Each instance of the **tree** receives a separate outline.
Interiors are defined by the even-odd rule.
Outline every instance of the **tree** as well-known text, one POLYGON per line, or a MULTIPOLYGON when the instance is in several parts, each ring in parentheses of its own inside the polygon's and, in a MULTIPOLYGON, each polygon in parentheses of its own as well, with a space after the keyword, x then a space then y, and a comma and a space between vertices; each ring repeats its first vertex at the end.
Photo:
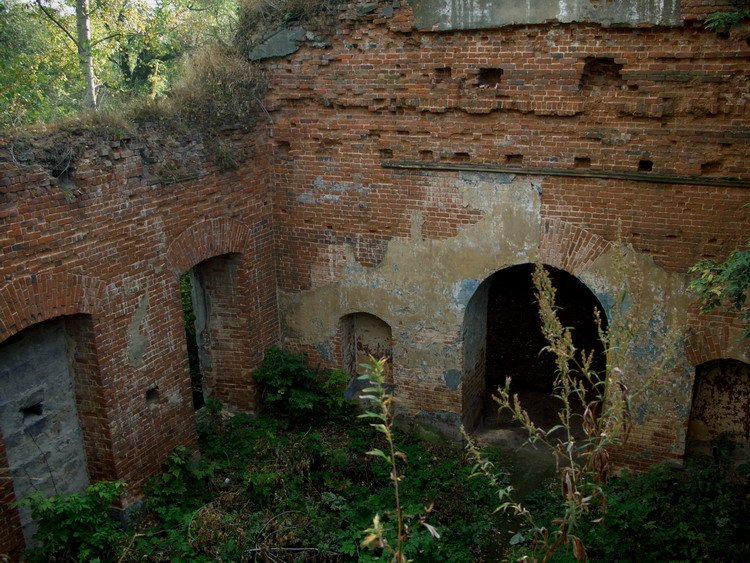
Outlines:
POLYGON ((53 9, 45 4, 40 0, 34 0, 39 9, 54 25, 58 27, 73 44, 77 50, 78 60, 82 75, 85 79, 86 86, 84 100, 84 106, 96 109, 98 104, 97 95, 97 87, 92 50, 91 27, 89 0, 75 0, 75 12, 76 34, 71 33, 61 18, 56 16, 53 9))
POLYGON ((69 54, 70 50, 63 37, 52 29, 52 23, 29 4, 15 0, 0 0, 0 103, 4 111, 0 113, 0 129, 36 121, 48 121, 56 116, 68 114, 77 108, 77 92, 80 88, 76 62, 69 54))
POLYGON ((159 97, 168 91, 184 55, 208 43, 217 41, 227 43, 233 39, 238 13, 238 0, 0 0, 0 100, 6 110, 0 117, 0 127, 10 127, 38 121, 47 121, 82 109, 116 105, 138 96, 159 97))

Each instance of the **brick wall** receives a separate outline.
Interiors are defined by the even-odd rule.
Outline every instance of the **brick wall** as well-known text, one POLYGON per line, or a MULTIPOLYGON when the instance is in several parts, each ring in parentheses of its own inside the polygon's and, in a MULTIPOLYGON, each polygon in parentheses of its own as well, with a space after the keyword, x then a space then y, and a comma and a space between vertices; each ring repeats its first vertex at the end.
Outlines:
MULTIPOLYGON (((41 136, 30 144, 12 140, 4 141, 0 169, 0 250, 0 341, 37 322, 60 316, 86 313, 90 322, 77 322, 81 317, 68 318, 76 341, 75 362, 79 414, 83 424, 89 473, 93 479, 119 479, 128 484, 125 506, 140 497, 143 480, 158 471, 169 452, 178 444, 195 445, 195 428, 178 280, 180 273, 213 256, 236 252, 242 265, 236 273, 234 359, 217 377, 217 395, 233 407, 254 410, 254 390, 249 375, 267 347, 278 342, 271 221, 271 203, 268 191, 264 131, 248 136, 236 134, 228 141, 254 157, 239 170, 222 172, 192 139, 163 140, 148 132, 143 138, 106 141, 71 138, 67 140, 77 151, 65 184, 52 177, 45 162, 36 163, 30 154, 46 154, 34 148, 36 142, 59 147, 65 141, 41 136)), ((12 480, 2 479, 2 527, 0 553, 18 549, 14 512, 7 507, 13 497, 12 480)))
MULTIPOLYGON (((508 244, 498 232, 496 270, 513 263, 540 259, 606 289, 597 268, 619 236, 638 251, 643 269, 641 284, 676 306, 692 348, 712 347, 711 356, 747 358, 736 321, 720 312, 710 321, 686 311, 687 268, 702 257, 722 258, 747 240, 750 211, 742 206, 748 201, 748 108, 746 94, 750 54, 746 27, 719 34, 692 22, 683 27, 608 27, 585 23, 505 26, 501 29, 443 33, 414 31, 408 5, 394 11, 383 5, 368 15, 343 22, 329 48, 304 47, 287 58, 267 61, 271 87, 266 104, 271 112, 275 232, 283 336, 286 345, 330 365, 339 360, 326 350, 336 342, 327 310, 343 314, 354 300, 361 311, 379 315, 394 327, 394 371, 402 404, 412 413, 435 411, 472 418, 460 405, 479 402, 474 389, 462 392, 447 388, 439 367, 462 343, 460 318, 436 321, 428 303, 418 303, 410 285, 423 283, 422 292, 438 298, 460 284, 449 270, 468 270, 464 261, 478 260, 473 250, 481 241, 467 241, 466 252, 443 262, 440 254, 449 241, 464 240, 485 221, 495 221, 503 211, 480 209, 461 189, 461 167, 494 167, 507 175, 526 170, 539 194, 538 241, 527 235, 530 249, 503 250, 508 244), (721 178, 745 178, 744 186, 727 184, 721 178), (404 257, 429 255, 431 244, 436 249, 430 261, 404 257), (322 320, 315 325, 301 317, 317 314, 322 320), (410 170, 391 168, 407 161, 410 170)), ((628 445, 615 453, 617 460, 639 466, 682 455, 690 401, 693 358, 708 352, 681 351, 681 366, 656 391, 628 445)), ((699 1, 682 3, 683 19, 692 21, 729 5, 699 1)), ((494 271, 483 264, 469 276, 478 282, 494 271)))
MULTIPOLYGON (((213 374, 215 394, 235 409, 252 410, 258 405, 250 374, 266 347, 278 343, 310 354, 311 361, 342 367, 340 319, 353 311, 377 315, 392 328, 394 379, 405 411, 438 413, 445 422, 472 418, 465 405, 479 404, 484 373, 480 342, 476 358, 465 356, 464 314, 481 281, 503 266, 540 259, 596 285, 618 232, 639 251, 645 284, 682 304, 687 267, 701 257, 724 257, 748 236, 747 187, 694 185, 727 177, 750 179, 747 91, 750 51, 744 28, 720 35, 693 24, 680 28, 609 28, 588 23, 528 25, 455 33, 416 32, 408 4, 394 10, 385 2, 367 15, 343 19, 328 48, 304 47, 290 57, 267 60, 270 88, 265 104, 271 116, 270 128, 249 135, 227 132, 227 140, 247 156, 236 171, 221 171, 194 139, 144 138, 109 141, 49 135, 42 148, 26 141, 4 139, 0 161, 0 342, 32 324, 63 315, 90 314, 90 324, 77 324, 79 396, 92 478, 119 478, 130 485, 125 505, 140 497, 143 478, 157 471, 173 446, 196 443, 178 279, 185 270, 232 262, 205 274, 221 316, 217 338, 228 345, 213 374), (458 167, 497 166, 505 172, 467 177, 458 167), (462 390, 456 372, 470 373, 480 383, 462 390), (312 303, 307 333, 299 312, 312 303), (409 160, 416 168, 401 171, 387 166, 409 160), (76 148, 66 167, 58 166, 68 147, 76 148), (572 178, 543 172, 549 169, 579 174, 572 178), (630 177, 606 177, 606 173, 633 173, 630 177)), ((615 459, 638 466, 681 455, 687 416, 674 397, 689 405, 690 365, 669 379, 655 410, 646 410, 629 446, 614 453, 615 459)), ((738 321, 722 314, 702 317, 686 312, 687 359, 693 365, 714 358, 747 354, 737 339, 738 321)), ((5 524, 16 519, 8 504, 13 497, 0 440, 0 518, 5 524)), ((700 19, 717 8, 717 2, 686 0, 681 8, 685 20, 700 19)), ((14 523, 0 528, 0 552, 18 550, 20 538, 14 523)))

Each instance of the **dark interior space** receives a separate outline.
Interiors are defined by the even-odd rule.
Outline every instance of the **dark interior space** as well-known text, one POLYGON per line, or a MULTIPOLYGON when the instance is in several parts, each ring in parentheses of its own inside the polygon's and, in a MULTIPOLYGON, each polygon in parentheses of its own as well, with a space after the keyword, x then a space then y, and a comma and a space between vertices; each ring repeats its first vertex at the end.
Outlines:
POLYGON ((202 376, 199 353, 199 346, 197 336, 195 309, 193 300, 194 284, 196 280, 196 276, 194 272, 186 272, 180 276, 180 286, 182 307, 184 318, 184 325, 188 356, 188 360, 191 382, 191 386, 193 405, 194 409, 198 410, 205 405, 202 376))
MULTIPOLYGON (((553 396, 556 368, 553 354, 543 350, 547 344, 542 333, 538 306, 532 279, 534 264, 523 264, 497 272, 490 279, 487 314, 486 389, 485 411, 483 418, 485 427, 507 427, 512 425, 509 413, 497 414, 497 405, 491 398, 497 388, 505 385, 506 377, 511 377, 511 392, 516 393, 535 424, 548 428, 559 423, 557 412, 563 403, 553 396)), ((606 361, 603 346, 599 339, 594 310, 598 309, 602 322, 606 328, 606 317, 598 299, 580 280, 565 271, 545 266, 555 289, 559 317, 563 325, 572 329, 573 340, 577 350, 586 352, 595 351, 593 367, 599 373, 604 372, 606 361)), ((576 405, 576 409, 582 413, 582 405, 576 405)))

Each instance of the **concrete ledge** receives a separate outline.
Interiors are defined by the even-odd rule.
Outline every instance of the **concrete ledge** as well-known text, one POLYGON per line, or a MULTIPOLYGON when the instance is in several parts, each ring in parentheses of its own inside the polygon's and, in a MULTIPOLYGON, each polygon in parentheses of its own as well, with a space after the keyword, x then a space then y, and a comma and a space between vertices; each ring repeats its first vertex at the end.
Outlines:
POLYGON ((553 21, 564 23, 577 22, 587 22, 614 25, 638 26, 642 25, 681 26, 680 0, 619 0, 615 2, 590 0, 408 0, 414 13, 416 29, 427 31, 445 31, 496 28, 510 25, 537 24, 553 21))

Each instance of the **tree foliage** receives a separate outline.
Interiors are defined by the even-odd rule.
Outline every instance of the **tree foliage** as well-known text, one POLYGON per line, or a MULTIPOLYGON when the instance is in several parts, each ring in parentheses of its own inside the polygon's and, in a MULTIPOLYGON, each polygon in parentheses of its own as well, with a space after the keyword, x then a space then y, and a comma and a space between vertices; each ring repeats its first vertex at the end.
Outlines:
MULTIPOLYGON (((107 108, 117 107, 133 98, 143 96, 157 98, 165 94, 186 55, 209 43, 228 43, 233 40, 238 14, 238 0, 90 0, 89 16, 91 33, 90 48, 97 90, 97 105, 107 108)), ((76 113, 85 107, 86 82, 79 59, 80 41, 76 32, 76 0, 40 0, 36 3, 22 0, 0 0, 0 100, 6 110, 0 118, 0 129, 38 122, 44 122, 76 113)))

